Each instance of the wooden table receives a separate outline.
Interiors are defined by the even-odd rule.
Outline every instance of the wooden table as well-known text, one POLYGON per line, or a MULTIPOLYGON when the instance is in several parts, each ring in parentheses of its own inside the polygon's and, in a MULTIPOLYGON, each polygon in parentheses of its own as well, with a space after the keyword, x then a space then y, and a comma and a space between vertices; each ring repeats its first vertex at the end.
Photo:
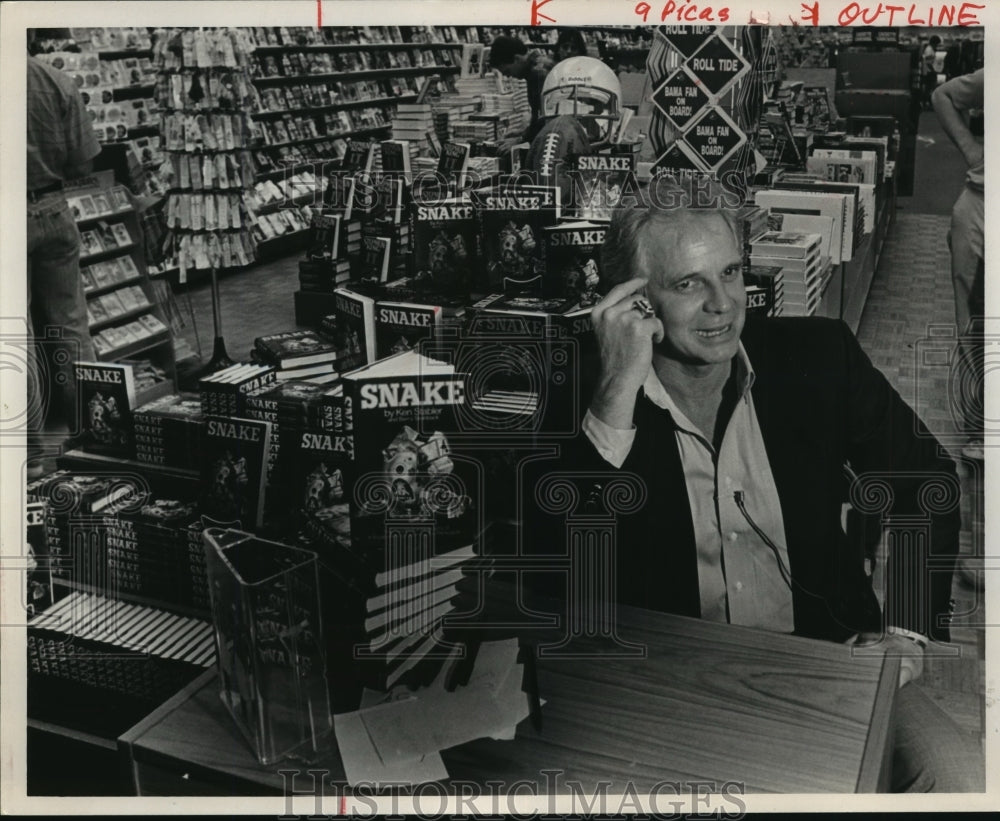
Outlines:
MULTIPOLYGON (((554 792, 543 770, 560 768, 562 781, 578 781, 588 795, 601 780, 612 782, 607 794, 622 794, 628 781, 640 795, 664 781, 739 782, 749 792, 873 792, 887 787, 891 759, 892 711, 900 661, 896 658, 854 657, 846 646, 644 611, 622 610, 618 628, 620 637, 646 646, 646 658, 547 659, 539 662, 538 682, 544 704, 540 731, 523 720, 514 741, 477 740, 442 753, 452 780, 534 782, 540 795, 554 792)), ((244 795, 281 794, 284 785, 280 769, 327 769, 326 788, 344 781, 344 770, 332 736, 330 752, 316 764, 260 766, 219 700, 216 681, 209 672, 119 739, 119 747, 140 795, 244 795)), ((307 776, 296 780, 296 790, 305 789, 307 776)))

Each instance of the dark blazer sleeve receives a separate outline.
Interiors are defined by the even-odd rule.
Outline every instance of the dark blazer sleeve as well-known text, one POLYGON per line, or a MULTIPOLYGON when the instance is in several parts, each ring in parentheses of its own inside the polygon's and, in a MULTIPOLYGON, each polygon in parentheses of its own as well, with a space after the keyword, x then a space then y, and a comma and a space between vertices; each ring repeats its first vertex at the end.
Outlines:
MULTIPOLYGON (((603 459, 582 429, 572 441, 563 444, 555 466, 563 492, 574 497, 565 514, 537 515, 527 530, 525 542, 535 545, 535 552, 573 551, 569 577, 564 572, 561 590, 550 587, 560 574, 550 574, 548 592, 563 592, 572 599, 585 594, 611 597, 619 604, 696 617, 700 615, 699 590, 693 528, 685 481, 676 443, 674 423, 668 411, 657 408, 639 390, 634 414, 635 440, 623 465, 617 469, 603 459), (597 578, 583 579, 590 571, 597 571, 597 578), (581 584, 592 585, 589 590, 575 590, 581 584)), ((533 496, 536 503, 551 497, 550 485, 535 482, 533 496)))
POLYGON ((887 548, 885 623, 919 632, 940 640, 949 639, 950 593, 960 525, 960 486, 954 465, 932 433, 871 362, 849 329, 841 323, 841 343, 847 367, 847 403, 846 445, 849 464, 857 477, 850 489, 850 502, 861 512, 882 517, 887 548))
POLYGON ((568 597, 571 572, 565 560, 570 560, 572 533, 581 534, 574 526, 590 520, 599 528, 604 524, 613 523, 616 542, 620 543, 620 516, 615 507, 622 498, 627 499, 636 488, 644 488, 645 484, 627 464, 618 469, 602 457, 582 428, 582 417, 586 411, 585 405, 580 412, 575 435, 556 443, 551 458, 536 459, 526 464, 521 479, 523 520, 522 537, 523 550, 532 558, 530 567, 535 568, 543 557, 554 557, 553 567, 533 569, 524 575, 524 582, 536 591, 554 599, 562 600, 568 597))

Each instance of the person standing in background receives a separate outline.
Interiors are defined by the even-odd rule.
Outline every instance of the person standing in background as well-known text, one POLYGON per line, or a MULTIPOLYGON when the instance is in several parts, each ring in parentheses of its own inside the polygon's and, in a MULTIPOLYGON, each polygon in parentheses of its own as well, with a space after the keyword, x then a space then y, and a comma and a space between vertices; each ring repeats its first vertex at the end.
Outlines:
MULTIPOLYGON (((29 472, 41 468, 31 463, 39 457, 37 440, 32 440, 47 424, 51 426, 68 425, 72 429, 76 412, 75 382, 72 364, 75 359, 92 360, 95 355, 89 332, 87 311, 80 272, 80 235, 63 191, 66 181, 89 174, 93 160, 101 151, 80 93, 68 75, 28 55, 26 97, 27 172, 26 176, 27 266, 27 315, 29 335, 35 341, 36 356, 42 356, 37 340, 47 338, 48 329, 60 329, 62 343, 43 346, 50 359, 40 373, 48 373, 47 386, 35 381, 36 391, 48 390, 48 419, 35 414, 29 421, 29 472)), ((40 407, 37 397, 29 397, 29 406, 40 407)))
POLYGON ((945 132, 961 152, 968 165, 965 186, 954 206, 948 240, 951 256, 951 269, 955 299, 955 311, 959 342, 958 372, 962 386, 974 388, 958 392, 962 403, 963 424, 968 440, 962 451, 967 458, 983 459, 983 351, 982 340, 984 307, 984 150, 982 141, 974 136, 966 119, 970 111, 984 108, 984 68, 973 73, 957 77, 936 88, 932 97, 933 107, 945 132))
POLYGON ((937 49, 941 42, 939 37, 934 34, 922 48, 921 57, 921 75, 922 103, 923 108, 928 109, 932 108, 931 96, 937 85, 937 49))
POLYGON ((561 30, 557 40, 556 49, 556 60, 561 62, 566 59, 577 56, 587 56, 587 49, 585 40, 580 30, 575 28, 565 28, 561 30))
POLYGON ((540 121, 542 90, 547 76, 555 63, 549 55, 538 49, 529 50, 523 42, 515 37, 502 35, 495 38, 490 45, 489 60, 490 67, 497 70, 505 76, 526 80, 531 117, 530 123, 526 129, 519 137, 519 141, 530 143, 540 128, 540 121))

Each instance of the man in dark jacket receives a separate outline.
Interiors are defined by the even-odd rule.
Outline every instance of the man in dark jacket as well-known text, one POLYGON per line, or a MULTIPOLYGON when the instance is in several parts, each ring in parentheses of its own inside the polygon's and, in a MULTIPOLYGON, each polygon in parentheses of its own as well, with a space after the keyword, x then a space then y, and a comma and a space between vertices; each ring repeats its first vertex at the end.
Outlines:
MULTIPOLYGON (((836 641, 874 642, 902 658, 893 787, 898 790, 972 791, 981 788, 981 760, 949 719, 918 687, 924 651, 930 640, 947 640, 951 572, 957 550, 959 487, 954 468, 931 434, 877 370, 842 322, 810 318, 746 320, 740 245, 733 221, 724 210, 680 207, 680 192, 661 186, 650 191, 648 206, 617 211, 602 252, 605 297, 591 312, 600 357, 581 435, 559 468, 581 476, 631 474, 641 486, 646 502, 617 515, 615 570, 617 599, 620 603, 746 626, 836 641), (872 588, 863 547, 849 544, 841 527, 842 505, 849 500, 864 511, 907 523, 890 531, 889 583, 883 613, 872 588), (858 478, 845 481, 845 468, 858 478)), ((601 480, 580 488, 581 499, 595 495, 601 480)))

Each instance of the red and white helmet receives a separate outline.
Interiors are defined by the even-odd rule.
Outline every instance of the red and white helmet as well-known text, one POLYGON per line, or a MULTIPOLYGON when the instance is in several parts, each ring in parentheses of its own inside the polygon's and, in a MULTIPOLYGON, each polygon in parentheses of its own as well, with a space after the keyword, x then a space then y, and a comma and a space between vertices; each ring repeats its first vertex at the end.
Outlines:
POLYGON ((542 118, 570 115, 581 121, 593 142, 607 140, 620 116, 622 95, 620 82, 612 69, 595 57, 571 57, 556 64, 547 75, 542 92, 542 118))

